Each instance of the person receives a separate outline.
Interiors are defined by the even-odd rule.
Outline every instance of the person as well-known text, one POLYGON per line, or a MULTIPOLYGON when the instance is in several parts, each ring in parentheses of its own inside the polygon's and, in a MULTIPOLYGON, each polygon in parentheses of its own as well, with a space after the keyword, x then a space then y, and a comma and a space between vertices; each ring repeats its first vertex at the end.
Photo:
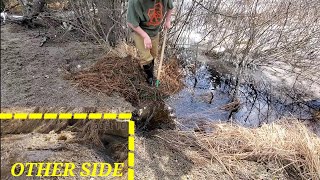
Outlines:
POLYGON ((138 54, 140 59, 140 64, 147 76, 147 82, 151 85, 153 85, 154 79, 154 61, 156 60, 158 53, 159 36, 160 26, 164 20, 163 28, 167 29, 171 28, 171 17, 173 9, 173 0, 129 0, 129 4, 127 12, 127 23, 129 27, 133 30, 133 38, 135 45, 138 50, 138 54))

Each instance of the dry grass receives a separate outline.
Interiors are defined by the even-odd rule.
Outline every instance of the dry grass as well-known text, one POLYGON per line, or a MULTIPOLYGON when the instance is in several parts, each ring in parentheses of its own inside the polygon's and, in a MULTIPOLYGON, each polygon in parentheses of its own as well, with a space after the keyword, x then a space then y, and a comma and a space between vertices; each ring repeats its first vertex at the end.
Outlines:
POLYGON ((182 145, 196 147, 197 151, 203 156, 209 159, 216 159, 233 180, 235 176, 235 169, 241 169, 241 166, 245 166, 241 161, 251 161, 268 164, 275 164, 271 170, 273 175, 280 172, 289 178, 300 179, 320 179, 320 139, 303 124, 295 120, 289 121, 284 121, 280 123, 276 123, 265 125, 259 128, 252 129, 230 124, 215 124, 209 125, 214 131, 210 133, 198 132, 179 132, 179 137, 177 134, 173 135, 167 135, 161 138, 168 139, 168 142, 175 144, 181 149, 182 145))
POLYGON ((110 96, 117 94, 124 98, 135 105, 140 103, 141 97, 146 96, 153 96, 160 97, 161 95, 159 91, 155 89, 150 88, 146 82, 143 72, 141 70, 139 65, 136 60, 129 56, 125 58, 115 57, 107 57, 103 58, 87 70, 83 70, 75 73, 71 75, 70 79, 80 88, 85 91, 89 91, 98 92, 104 93, 110 96))
MULTIPOLYGON (((161 82, 160 91, 168 95, 174 94, 180 91, 183 87, 184 86, 182 82, 183 77, 182 72, 179 66, 178 60, 174 58, 168 58, 170 59, 165 59, 163 66, 161 77, 161 82)), ((128 56, 130 56, 137 60, 139 59, 137 50, 135 47, 124 42, 122 42, 117 45, 117 47, 111 50, 110 51, 107 55, 107 56, 112 57, 116 57, 125 58, 128 56)), ((155 64, 155 70, 154 74, 157 75, 158 65, 158 64, 159 58, 155 64)))
POLYGON ((146 76, 139 64, 139 60, 135 58, 134 48, 125 44, 120 44, 118 47, 112 50, 89 69, 74 73, 65 77, 71 80, 80 88, 85 91, 101 92, 110 95, 118 94, 134 105, 137 106, 147 100, 160 100, 169 95, 176 93, 183 88, 182 78, 182 74, 179 68, 178 62, 176 59, 172 59, 164 64, 160 88, 150 87, 146 82, 146 76))
POLYGON ((176 59, 169 59, 169 61, 164 63, 163 68, 163 72, 161 76, 161 81, 160 90, 165 93, 171 95, 169 94, 174 94, 179 92, 184 86, 181 80, 183 77, 182 72, 181 72, 179 67, 178 60, 176 59))

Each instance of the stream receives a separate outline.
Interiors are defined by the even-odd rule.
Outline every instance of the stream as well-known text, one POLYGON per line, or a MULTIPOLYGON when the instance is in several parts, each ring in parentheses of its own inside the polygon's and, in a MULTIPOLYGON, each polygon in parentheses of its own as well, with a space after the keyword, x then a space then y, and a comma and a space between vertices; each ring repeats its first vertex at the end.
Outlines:
MULTIPOLYGON (((259 87, 259 84, 264 84, 263 78, 255 85, 246 83, 242 83, 240 89, 240 107, 231 115, 231 110, 225 107, 227 104, 231 103, 231 95, 234 88, 234 76, 232 72, 234 68, 223 62, 216 62, 210 63, 211 59, 203 54, 196 57, 191 52, 183 52, 178 58, 181 60, 185 77, 183 81, 186 86, 180 92, 165 100, 167 105, 172 110, 179 128, 184 129, 189 129, 205 125, 208 122, 225 122, 230 120, 247 127, 257 127, 269 122, 286 117, 304 119, 308 119, 312 118, 312 110, 320 108, 320 100, 316 100, 300 103, 289 103, 294 101, 288 97, 280 97, 268 92, 264 86, 259 87), (229 72, 225 70, 223 69, 229 69, 229 72)), ((260 76, 259 72, 254 72, 256 76, 260 76)))

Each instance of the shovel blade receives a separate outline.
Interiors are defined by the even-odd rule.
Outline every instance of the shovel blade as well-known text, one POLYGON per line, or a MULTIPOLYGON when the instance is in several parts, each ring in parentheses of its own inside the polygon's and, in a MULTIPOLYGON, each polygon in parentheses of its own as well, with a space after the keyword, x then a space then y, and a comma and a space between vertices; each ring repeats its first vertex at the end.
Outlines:
POLYGON ((156 87, 158 88, 160 84, 160 80, 156 80, 156 87))

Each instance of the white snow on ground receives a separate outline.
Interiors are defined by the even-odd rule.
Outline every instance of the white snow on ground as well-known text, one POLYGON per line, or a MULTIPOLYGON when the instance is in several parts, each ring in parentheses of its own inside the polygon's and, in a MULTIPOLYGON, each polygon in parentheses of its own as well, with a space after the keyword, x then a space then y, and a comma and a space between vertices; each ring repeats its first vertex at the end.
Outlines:
POLYGON ((289 87, 300 86, 300 88, 306 92, 308 92, 312 94, 315 99, 320 98, 320 72, 311 74, 307 74, 305 75, 300 69, 296 68, 293 67, 287 64, 280 62, 279 63, 275 64, 271 67, 262 67, 262 72, 263 76, 275 84, 272 85, 277 86, 284 86, 289 87))

